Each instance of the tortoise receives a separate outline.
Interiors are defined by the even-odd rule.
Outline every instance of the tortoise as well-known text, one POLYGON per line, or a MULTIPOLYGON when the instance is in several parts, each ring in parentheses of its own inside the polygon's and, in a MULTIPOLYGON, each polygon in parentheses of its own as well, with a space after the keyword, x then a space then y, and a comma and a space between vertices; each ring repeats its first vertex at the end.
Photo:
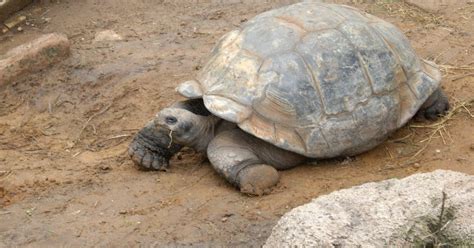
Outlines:
POLYGON ((206 152, 211 165, 229 182, 245 193, 259 195, 269 192, 279 180, 278 170, 288 169, 312 160, 357 155, 373 148, 385 140, 393 132, 404 125, 414 116, 427 119, 436 119, 449 109, 448 99, 440 87, 441 73, 434 63, 419 58, 402 32, 392 24, 349 6, 333 4, 303 2, 268 11, 256 16, 241 27, 224 35, 213 49, 206 64, 194 79, 180 84, 176 90, 187 99, 161 110, 136 136, 129 147, 129 154, 134 162, 144 168, 162 170, 168 167, 170 157, 184 146, 191 147, 200 152, 206 152))

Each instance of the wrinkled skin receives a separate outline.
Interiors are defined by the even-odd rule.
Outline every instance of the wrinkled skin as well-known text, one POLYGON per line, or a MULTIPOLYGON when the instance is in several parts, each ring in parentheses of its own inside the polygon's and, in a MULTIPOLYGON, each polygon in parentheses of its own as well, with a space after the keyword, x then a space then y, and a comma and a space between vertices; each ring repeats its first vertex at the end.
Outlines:
MULTIPOLYGON (((166 170, 169 165, 169 159, 184 146, 171 142, 169 130, 157 127, 158 123, 154 119, 138 132, 129 146, 128 153, 134 163, 144 170, 166 170)), ((196 100, 189 100, 175 103, 170 107, 185 109, 201 115, 210 115, 210 113, 203 107, 201 98, 196 100)))
MULTIPOLYGON (((200 99, 196 99, 177 103, 167 108, 162 109, 137 135, 129 146, 129 153, 133 161, 142 168, 157 170, 166 170, 169 164, 169 159, 184 146, 191 147, 200 152, 207 152, 208 158, 215 170, 225 178, 230 183, 238 188, 244 193, 258 195, 269 193, 271 188, 279 182, 279 175, 277 170, 288 169, 308 161, 306 157, 277 147, 240 130, 234 123, 230 123, 210 114, 200 99)), ((448 99, 442 90, 438 89, 427 99, 415 117, 425 119, 434 120, 445 114, 449 108, 448 99)))
POLYGON ((129 147, 129 153, 133 161, 138 165, 146 169, 163 170, 168 167, 170 157, 184 146, 191 147, 200 152, 207 153, 209 160, 216 171, 244 193, 258 195, 269 193, 271 188, 280 181, 277 169, 289 169, 302 163, 308 159, 301 155, 284 150, 244 132, 233 123, 221 119, 203 110, 204 106, 202 101, 190 100, 191 101, 180 102, 170 107, 162 109, 137 135, 129 147), (194 104, 194 109, 186 106, 190 104, 194 104))
POLYGON ((157 170, 166 170, 169 165, 169 159, 183 147, 178 144, 171 144, 171 140, 166 130, 155 128, 154 123, 150 122, 147 126, 140 130, 134 138, 128 149, 128 152, 133 162, 137 165, 144 169, 157 170))
POLYGON ((418 120, 428 120, 433 121, 437 119, 444 114, 449 110, 450 106, 447 96, 441 88, 437 89, 425 102, 417 113, 415 117, 418 120))

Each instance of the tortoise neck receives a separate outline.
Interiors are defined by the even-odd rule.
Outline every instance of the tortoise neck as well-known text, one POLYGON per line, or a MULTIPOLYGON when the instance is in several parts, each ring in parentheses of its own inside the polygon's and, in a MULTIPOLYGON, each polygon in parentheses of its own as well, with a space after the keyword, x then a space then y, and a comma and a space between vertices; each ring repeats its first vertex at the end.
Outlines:
POLYGON ((200 116, 197 121, 196 126, 200 128, 196 131, 197 134, 194 138, 190 143, 190 146, 199 152, 205 152, 210 141, 215 137, 217 128, 223 120, 219 117, 212 115, 207 116, 200 116))

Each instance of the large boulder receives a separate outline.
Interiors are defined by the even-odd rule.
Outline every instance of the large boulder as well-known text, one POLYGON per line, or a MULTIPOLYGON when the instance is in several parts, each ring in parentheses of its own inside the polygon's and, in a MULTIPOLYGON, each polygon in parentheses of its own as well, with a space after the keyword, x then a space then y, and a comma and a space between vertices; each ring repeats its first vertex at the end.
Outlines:
POLYGON ((4 21, 6 19, 12 14, 19 10, 20 10, 32 2, 34 0, 0 0, 0 21, 4 21))
POLYGON ((274 228, 264 247, 384 247, 435 246, 445 242, 452 247, 474 247, 474 176, 443 170, 438 170, 431 173, 416 174, 403 179, 392 179, 374 183, 370 183, 339 191, 317 198, 305 205, 295 208, 283 216, 274 228))

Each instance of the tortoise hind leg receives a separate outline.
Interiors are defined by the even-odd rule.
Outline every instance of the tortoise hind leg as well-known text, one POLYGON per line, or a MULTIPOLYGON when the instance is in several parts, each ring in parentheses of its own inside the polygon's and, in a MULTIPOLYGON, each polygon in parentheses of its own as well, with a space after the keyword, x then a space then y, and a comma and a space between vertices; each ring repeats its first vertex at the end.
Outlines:
POLYGON ((233 185, 239 188, 241 192, 253 195, 262 195, 268 193, 274 185, 278 184, 279 178, 279 174, 275 168, 267 164, 256 155, 245 136, 249 136, 240 129, 235 129, 219 133, 210 143, 207 150, 208 158, 215 170, 233 185))
POLYGON ((448 111, 450 107, 448 99, 446 95, 441 88, 438 88, 425 102, 421 107, 417 113, 416 115, 416 119, 420 119, 435 120, 446 113, 448 111))

